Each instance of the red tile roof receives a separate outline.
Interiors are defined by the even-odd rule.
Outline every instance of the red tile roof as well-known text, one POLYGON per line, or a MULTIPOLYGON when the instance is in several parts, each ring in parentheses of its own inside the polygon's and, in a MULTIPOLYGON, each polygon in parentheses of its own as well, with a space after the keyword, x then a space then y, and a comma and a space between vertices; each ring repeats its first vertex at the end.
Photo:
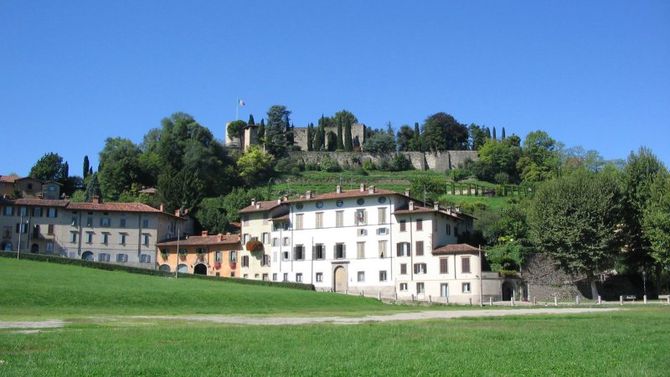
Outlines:
POLYGON ((248 213, 261 212, 268 211, 277 207, 285 203, 285 202, 278 203, 278 200, 271 201, 256 201, 255 204, 247 206, 239 211, 239 213, 248 213))
POLYGON ((20 198, 13 201, 15 205, 37 206, 54 207, 66 207, 70 201, 66 200, 53 200, 34 198, 20 198))
POLYGON ((432 253, 433 255, 437 255, 458 254, 465 253, 470 254, 479 252, 479 249, 471 245, 467 244, 449 244, 447 245, 441 246, 433 250, 432 253))
POLYGON ((7 176, 0 176, 0 182, 13 183, 20 178, 16 175, 11 175, 7 176))
POLYGON ((142 203, 113 203, 115 202, 107 203, 81 202, 76 203, 72 202, 66 207, 71 210, 94 211, 119 212, 130 212, 153 213, 162 213, 160 210, 142 203))
MULTIPOLYGON (((227 245, 237 247, 241 250, 240 236, 233 234, 223 235, 225 234, 216 234, 218 235, 213 235, 201 236, 203 235, 189 236, 187 238, 179 240, 179 246, 206 246, 227 245)), ((170 241, 162 242, 157 244, 158 247, 169 246, 176 246, 178 242, 175 239, 170 241)))
POLYGON ((363 191, 359 189, 353 190, 343 190, 339 193, 335 192, 331 192, 323 194, 315 194, 310 198, 302 197, 298 199, 293 199, 288 202, 292 202, 290 203, 306 202, 323 200, 338 199, 348 198, 369 197, 388 195, 403 195, 393 191, 382 189, 375 189, 372 193, 368 188, 363 191))

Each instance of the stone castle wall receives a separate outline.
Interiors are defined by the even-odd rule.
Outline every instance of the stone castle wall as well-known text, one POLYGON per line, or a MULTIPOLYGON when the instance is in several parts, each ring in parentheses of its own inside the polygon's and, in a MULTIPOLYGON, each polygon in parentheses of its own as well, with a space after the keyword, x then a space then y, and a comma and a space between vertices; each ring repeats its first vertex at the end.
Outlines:
MULTIPOLYGON (((443 172, 460 167, 468 160, 477 160, 478 156, 476 151, 445 151, 441 152, 399 152, 411 161, 413 167, 417 170, 429 170, 443 172)), ((305 164, 320 164, 323 159, 335 159, 341 167, 351 167, 362 166, 367 160, 378 165, 383 161, 392 159, 393 154, 374 154, 367 152, 349 152, 298 151, 290 153, 292 158, 305 164)))
MULTIPOLYGON (((307 127, 297 127, 293 129, 294 139, 294 145, 298 146, 303 151, 308 151, 307 142, 307 127)), ((366 125, 357 123, 352 125, 352 141, 358 139, 359 144, 363 145, 365 138, 365 131, 366 125)), ((337 127, 325 127, 326 136, 330 132, 337 134, 337 127)))

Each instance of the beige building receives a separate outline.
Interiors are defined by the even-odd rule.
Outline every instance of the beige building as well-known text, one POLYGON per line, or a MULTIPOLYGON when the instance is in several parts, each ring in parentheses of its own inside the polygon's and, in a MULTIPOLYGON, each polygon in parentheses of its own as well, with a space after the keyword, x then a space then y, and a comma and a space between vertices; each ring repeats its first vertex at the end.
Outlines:
POLYGON ((274 241, 270 236, 274 226, 278 226, 281 216, 288 214, 288 206, 285 200, 280 199, 275 201, 260 201, 252 200, 251 205, 239 211, 241 217, 242 227, 242 249, 240 252, 240 277, 245 278, 269 280, 272 272, 270 249, 272 244, 285 241, 274 238, 274 241), (257 246, 253 246, 256 242, 257 246))

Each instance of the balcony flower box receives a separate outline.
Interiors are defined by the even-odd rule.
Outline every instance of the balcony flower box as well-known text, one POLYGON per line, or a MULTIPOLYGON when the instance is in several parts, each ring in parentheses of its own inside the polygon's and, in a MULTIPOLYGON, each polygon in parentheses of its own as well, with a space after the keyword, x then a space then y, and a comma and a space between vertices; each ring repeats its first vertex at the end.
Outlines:
POLYGON ((246 243, 246 250, 252 252, 257 252, 262 251, 264 250, 263 243, 258 240, 252 240, 246 243))

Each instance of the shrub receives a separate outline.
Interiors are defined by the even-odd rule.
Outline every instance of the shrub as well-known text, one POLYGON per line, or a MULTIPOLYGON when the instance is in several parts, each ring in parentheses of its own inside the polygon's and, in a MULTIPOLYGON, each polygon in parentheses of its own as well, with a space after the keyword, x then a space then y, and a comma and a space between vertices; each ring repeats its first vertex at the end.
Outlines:
POLYGON ((340 166, 336 160, 331 158, 328 155, 321 160, 320 166, 322 171, 329 172, 338 172, 342 171, 341 167, 340 166))
POLYGON ((405 155, 398 153, 393 156, 390 162, 389 171, 402 171, 413 170, 413 166, 411 162, 405 155))
POLYGON ((372 160, 365 160, 363 164, 363 169, 370 171, 372 171, 376 170, 376 166, 372 160))

